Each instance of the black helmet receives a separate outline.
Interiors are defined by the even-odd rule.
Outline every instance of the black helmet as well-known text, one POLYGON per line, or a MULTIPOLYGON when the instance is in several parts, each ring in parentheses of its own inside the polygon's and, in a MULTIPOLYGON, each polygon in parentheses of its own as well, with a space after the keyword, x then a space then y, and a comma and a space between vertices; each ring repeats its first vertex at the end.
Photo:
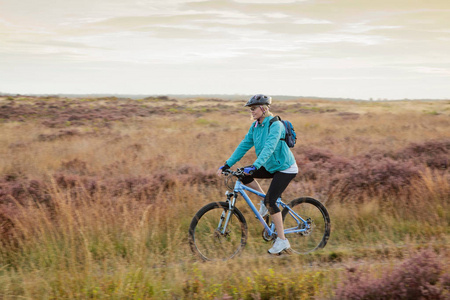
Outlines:
POLYGON ((245 108, 246 106, 259 105, 270 105, 272 101, 272 98, 268 96, 261 94, 257 94, 250 98, 250 100, 245 104, 245 108))

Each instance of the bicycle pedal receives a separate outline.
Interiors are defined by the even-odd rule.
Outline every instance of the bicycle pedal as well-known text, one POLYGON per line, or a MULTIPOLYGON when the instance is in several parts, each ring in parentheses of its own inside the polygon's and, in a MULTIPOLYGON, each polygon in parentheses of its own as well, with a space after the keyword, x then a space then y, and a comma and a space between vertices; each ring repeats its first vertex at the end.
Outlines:
POLYGON ((286 249, 285 249, 278 253, 273 253, 273 254, 269 252, 267 253, 270 254, 272 256, 282 256, 283 254, 292 255, 293 253, 292 249, 290 248, 286 249))
POLYGON ((268 250, 267 253, 271 256, 281 256, 284 250, 278 253, 270 253, 268 250))
POLYGON ((287 254, 290 255, 294 254, 293 253, 293 252, 291 248, 289 248, 282 251, 283 252, 287 254))

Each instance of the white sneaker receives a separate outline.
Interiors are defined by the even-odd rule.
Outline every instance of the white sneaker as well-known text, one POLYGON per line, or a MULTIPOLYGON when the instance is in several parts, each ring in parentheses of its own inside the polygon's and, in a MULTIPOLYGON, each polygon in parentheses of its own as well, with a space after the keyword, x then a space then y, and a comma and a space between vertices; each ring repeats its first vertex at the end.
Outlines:
POLYGON ((264 217, 268 214, 268 210, 267 208, 264 204, 264 200, 261 200, 260 202, 260 206, 259 213, 260 213, 262 217, 264 217))
POLYGON ((283 240, 280 238, 278 236, 273 245, 268 251, 271 254, 278 254, 285 250, 289 249, 290 248, 290 244, 288 240, 288 239, 283 240))

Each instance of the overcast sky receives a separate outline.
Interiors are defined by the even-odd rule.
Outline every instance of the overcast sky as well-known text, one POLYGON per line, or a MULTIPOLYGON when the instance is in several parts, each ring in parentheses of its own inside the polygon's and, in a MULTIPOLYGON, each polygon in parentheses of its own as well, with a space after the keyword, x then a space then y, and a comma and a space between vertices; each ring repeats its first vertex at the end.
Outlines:
POLYGON ((212 93, 235 94, 256 94, 332 97, 345 97, 361 99, 450 98, 450 0, 306 0, 300 1, 276 0, 80 0, 0 0, 0 92, 13 93, 112 93, 135 94, 205 94, 212 93))

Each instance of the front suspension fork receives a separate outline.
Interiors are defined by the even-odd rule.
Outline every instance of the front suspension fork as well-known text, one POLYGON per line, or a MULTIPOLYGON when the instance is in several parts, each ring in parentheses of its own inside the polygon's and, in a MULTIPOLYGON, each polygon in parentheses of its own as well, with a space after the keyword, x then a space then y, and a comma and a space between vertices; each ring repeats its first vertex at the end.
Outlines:
POLYGON ((227 191, 226 193, 227 199, 226 203, 227 202, 229 206, 229 207, 228 211, 223 211, 220 219, 218 229, 221 234, 224 235, 226 234, 226 229, 233 213, 234 211, 234 207, 236 202, 237 194, 235 193, 231 193, 227 191))

